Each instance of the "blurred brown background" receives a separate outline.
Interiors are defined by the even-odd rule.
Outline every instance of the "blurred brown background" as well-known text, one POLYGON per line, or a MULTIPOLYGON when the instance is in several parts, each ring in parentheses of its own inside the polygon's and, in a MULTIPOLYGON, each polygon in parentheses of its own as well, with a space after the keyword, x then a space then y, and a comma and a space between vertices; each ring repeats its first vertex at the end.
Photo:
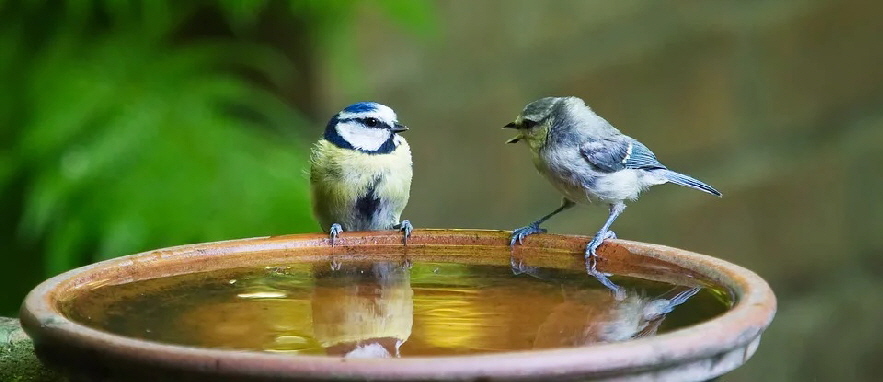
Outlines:
MULTIPOLYGON (((625 133, 646 143, 668 167, 695 176, 724 192, 722 199, 671 185, 653 188, 629 207, 613 228, 621 238, 669 245, 720 257, 754 270, 769 281, 779 298, 779 311, 754 358, 722 381, 876 381, 883 372, 883 296, 883 202, 883 45, 883 4, 868 1, 792 0, 654 2, 650 1, 329 1, 186 2, 156 11, 101 12, 105 2, 96 0, 74 12, 88 28, 35 33, 39 20, 62 25, 71 9, 40 2, 0 1, 0 79, 6 89, 0 93, 0 199, 3 240, 7 243, 0 313, 11 314, 26 291, 45 277, 86 262, 186 242, 318 230, 306 213, 306 150, 330 116, 353 101, 372 100, 392 106, 410 129, 405 135, 414 150, 415 172, 411 201, 404 215, 418 227, 510 229, 522 226, 557 207, 561 197, 534 170, 525 147, 503 144, 513 132, 501 130, 528 102, 549 95, 577 95, 625 133), (31 62, 57 47, 51 36, 78 33, 90 44, 105 35, 120 36, 146 29, 188 49, 207 38, 259 44, 276 52, 241 73, 266 94, 243 87, 236 92, 188 82, 206 71, 152 72, 139 66, 162 61, 173 54, 160 49, 115 72, 93 57, 108 51, 75 46, 69 59, 58 64, 58 80, 45 80, 53 72, 31 62), (132 171, 123 160, 110 161, 115 167, 89 167, 90 150, 70 154, 68 147, 90 147, 89 139, 66 140, 37 116, 55 116, 52 127, 81 121, 55 113, 62 105, 78 111, 91 83, 112 84, 116 77, 126 79, 97 105, 126 101, 125 112, 107 112, 128 121, 177 106, 184 111, 140 124, 128 147, 144 159, 157 152, 167 159, 142 172, 132 171), (234 133, 217 135, 217 119, 198 119, 203 103, 183 103, 203 96, 252 101, 232 108, 246 117, 223 125, 231 131, 248 131, 248 140, 234 133), (67 97, 40 109, 28 99, 57 94, 67 97), (51 87, 70 79, 79 81, 68 94, 51 87), (170 169, 201 175, 168 179, 170 169), (173 24, 149 21, 178 12, 173 24), (95 78, 78 69, 96 61, 95 78), (192 126, 204 126, 178 141, 173 139, 192 126), (57 150, 35 144, 42 138, 55 142, 57 150), (166 150, 154 145, 171 141, 182 143, 166 150), (64 193, 83 184, 92 185, 68 196, 64 193), (134 103, 156 89, 148 103, 134 103), (171 77, 165 86, 152 79, 171 77)), ((606 208, 584 207, 563 213, 546 225, 552 232, 590 235, 604 222, 606 208)), ((220 64, 261 56, 252 51, 224 49, 220 64)), ((107 57, 131 57, 145 39, 123 40, 121 51, 107 57)), ((81 125, 84 132, 106 124, 113 132, 130 131, 101 119, 81 125)), ((101 147, 119 147, 116 136, 101 147)), ((114 152, 97 159, 122 157, 114 152)))

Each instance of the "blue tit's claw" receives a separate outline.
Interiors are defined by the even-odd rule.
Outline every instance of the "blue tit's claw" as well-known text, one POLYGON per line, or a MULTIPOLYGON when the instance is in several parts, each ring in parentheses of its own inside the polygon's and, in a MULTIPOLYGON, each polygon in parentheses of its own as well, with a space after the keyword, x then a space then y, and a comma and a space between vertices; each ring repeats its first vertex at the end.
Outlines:
POLYGON ((546 233, 547 230, 539 227, 539 224, 533 223, 527 226, 519 228, 513 231, 510 237, 510 246, 514 246, 516 244, 523 244, 523 239, 532 234, 541 233, 546 233))
POLYGON ((407 241, 411 234, 414 229, 413 225, 411 224, 409 220, 402 220, 398 227, 403 233, 403 244, 407 246, 407 241))
POLYGON ((332 271, 337 271, 341 269, 342 265, 342 263, 335 259, 332 259, 331 262, 330 267, 332 271))
POLYGON ((330 238, 331 242, 331 246, 335 246, 335 241, 343 230, 341 225, 337 223, 333 223, 330 228, 329 231, 330 238))

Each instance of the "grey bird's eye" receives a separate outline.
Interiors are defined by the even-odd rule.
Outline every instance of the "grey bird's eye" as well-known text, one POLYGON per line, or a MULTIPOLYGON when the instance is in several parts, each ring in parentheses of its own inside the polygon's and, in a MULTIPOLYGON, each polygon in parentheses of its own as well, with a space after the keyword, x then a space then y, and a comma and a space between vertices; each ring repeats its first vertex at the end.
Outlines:
POLYGON ((379 123, 379 121, 375 118, 366 118, 364 121, 365 125, 369 127, 376 127, 379 123))

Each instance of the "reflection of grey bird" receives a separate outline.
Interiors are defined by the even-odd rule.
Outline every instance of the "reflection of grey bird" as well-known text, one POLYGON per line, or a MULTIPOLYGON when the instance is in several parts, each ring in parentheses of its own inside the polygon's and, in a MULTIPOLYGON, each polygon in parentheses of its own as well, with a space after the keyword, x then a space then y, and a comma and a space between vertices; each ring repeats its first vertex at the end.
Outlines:
POLYGON ((625 208, 624 200, 635 200, 642 191, 652 186, 668 183, 694 188, 721 197, 720 192, 692 177, 669 170, 657 160, 653 152, 638 141, 623 134, 604 119, 595 113, 578 97, 546 97, 528 104, 516 119, 504 127, 517 129, 518 133, 509 143, 524 141, 531 150, 535 166, 564 196, 562 206, 527 226, 515 230, 512 235, 510 245, 520 244, 527 235, 546 231, 539 226, 554 215, 579 203, 603 202, 609 205, 609 216, 605 223, 587 246, 585 251, 587 271, 611 289, 618 290, 617 286, 596 270, 595 258, 597 249, 605 239, 616 237, 609 227, 625 208))
POLYGON ((673 312, 676 307, 684 303, 699 292, 700 288, 681 289, 677 292, 671 291, 655 298, 643 296, 633 291, 626 293, 626 297, 620 300, 614 298, 608 293, 602 293, 598 290, 580 290, 558 305, 539 328, 534 341, 534 348, 548 348, 584 346, 596 343, 616 342, 654 335, 667 314, 673 312))

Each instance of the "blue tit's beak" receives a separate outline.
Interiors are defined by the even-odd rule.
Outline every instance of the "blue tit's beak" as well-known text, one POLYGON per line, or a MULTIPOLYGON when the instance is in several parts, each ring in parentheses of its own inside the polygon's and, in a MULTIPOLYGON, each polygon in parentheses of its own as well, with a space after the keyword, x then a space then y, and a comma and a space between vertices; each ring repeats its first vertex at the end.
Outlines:
POLYGON ((395 123, 393 127, 391 129, 392 132, 396 133, 400 133, 408 130, 408 127, 405 126, 398 123, 395 123))

